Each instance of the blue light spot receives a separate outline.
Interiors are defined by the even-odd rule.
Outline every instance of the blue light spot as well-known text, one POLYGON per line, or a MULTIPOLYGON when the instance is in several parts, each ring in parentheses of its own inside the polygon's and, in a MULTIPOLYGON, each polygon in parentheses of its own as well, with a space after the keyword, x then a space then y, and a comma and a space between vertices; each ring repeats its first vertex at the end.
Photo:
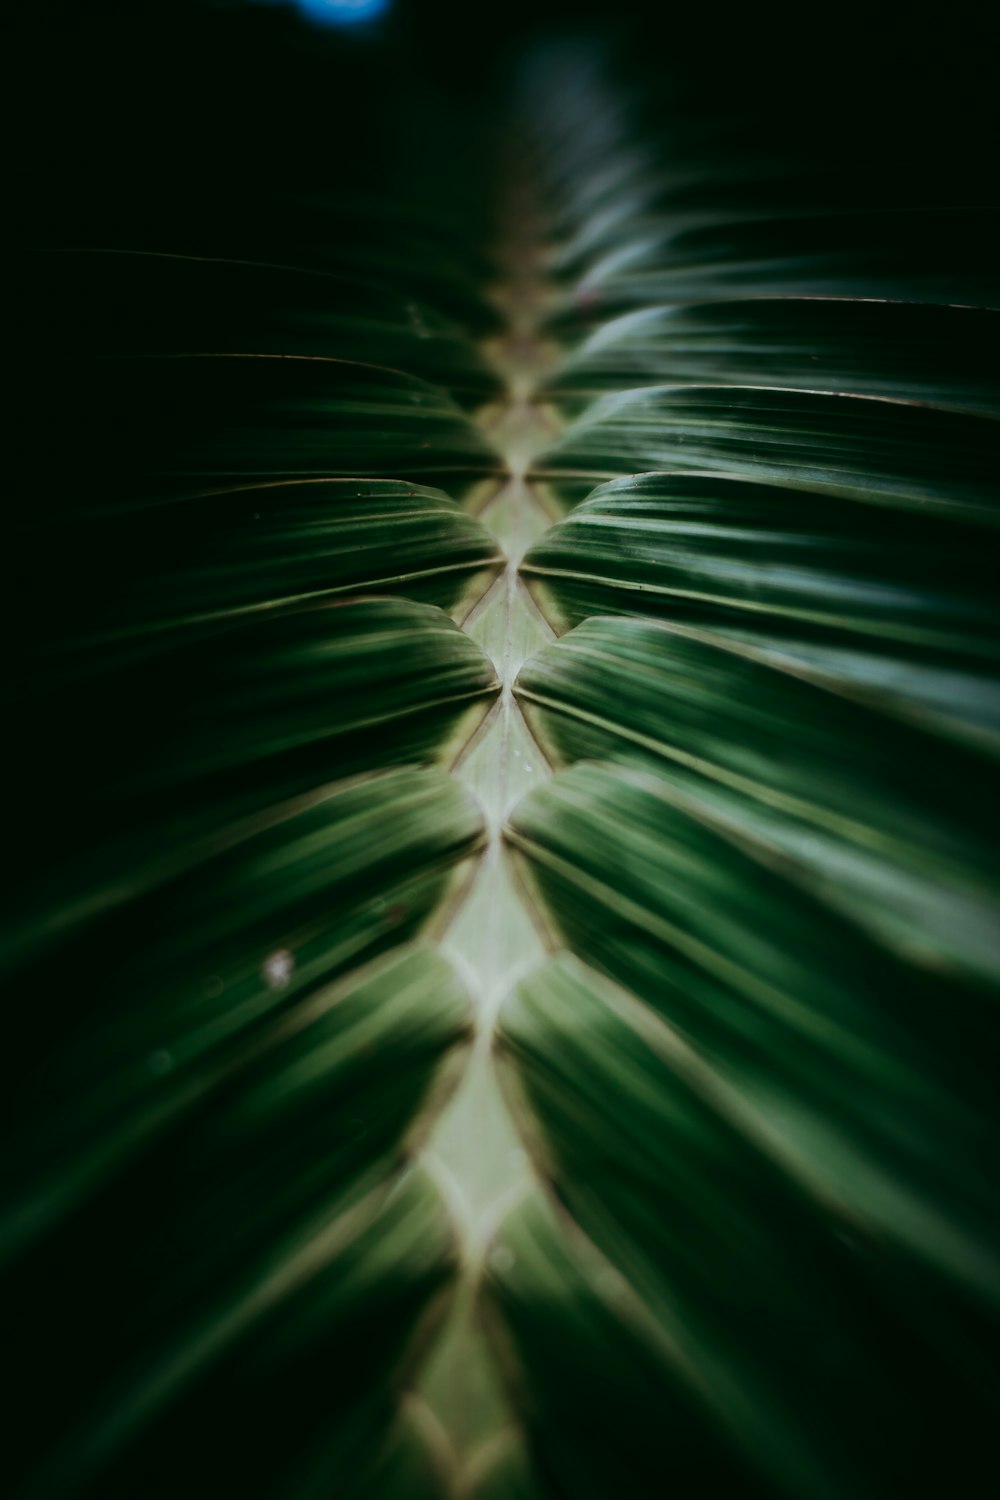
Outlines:
POLYGON ((298 8, 311 19, 320 24, 338 26, 352 26, 371 21, 383 14, 389 9, 392 0, 297 0, 298 8))

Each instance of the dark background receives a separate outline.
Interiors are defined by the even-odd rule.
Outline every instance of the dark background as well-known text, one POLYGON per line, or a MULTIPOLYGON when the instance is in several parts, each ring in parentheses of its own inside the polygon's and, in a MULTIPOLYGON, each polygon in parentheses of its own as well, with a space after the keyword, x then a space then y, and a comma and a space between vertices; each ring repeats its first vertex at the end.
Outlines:
POLYGON ((411 129, 412 84, 428 98, 447 97, 472 116, 490 107, 521 54, 543 37, 567 34, 594 34, 622 72, 650 89, 695 94, 706 108, 773 114, 779 128, 854 153, 940 154, 994 177, 995 54, 987 29, 988 6, 947 5, 928 23, 913 8, 834 4, 770 5, 578 0, 396 0, 382 22, 348 31, 310 26, 295 7, 236 0, 79 0, 49 5, 33 0, 30 6, 9 9, 5 25, 2 158, 6 167, 67 167, 76 172, 184 173, 234 182, 314 181, 337 157, 363 161, 373 139, 411 129))

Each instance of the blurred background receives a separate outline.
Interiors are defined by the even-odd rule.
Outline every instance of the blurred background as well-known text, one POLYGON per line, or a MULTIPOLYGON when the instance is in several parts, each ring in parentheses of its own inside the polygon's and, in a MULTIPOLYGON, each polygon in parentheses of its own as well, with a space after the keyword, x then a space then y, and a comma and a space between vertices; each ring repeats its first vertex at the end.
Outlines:
POLYGON ((471 121, 488 114, 526 51, 551 40, 590 36, 620 71, 655 94, 678 91, 726 114, 743 109, 775 116, 785 129, 843 147, 955 156, 990 173, 995 80, 986 6, 948 5, 927 21, 912 6, 700 3, 655 3, 651 0, 475 0, 155 0, 144 4, 55 2, 10 7, 6 19, 3 156, 8 166, 70 164, 82 171, 182 172, 240 180, 311 178, 326 165, 370 159, 376 142, 400 140, 409 132, 408 113, 431 101, 449 100, 471 121))

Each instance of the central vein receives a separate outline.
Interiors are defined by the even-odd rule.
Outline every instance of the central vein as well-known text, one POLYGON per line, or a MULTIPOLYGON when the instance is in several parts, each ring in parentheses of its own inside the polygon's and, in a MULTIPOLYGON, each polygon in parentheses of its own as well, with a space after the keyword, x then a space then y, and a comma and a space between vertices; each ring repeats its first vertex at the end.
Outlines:
POLYGON ((536 397, 537 386, 552 362, 552 350, 540 331, 550 289, 544 271, 544 248, 530 202, 522 199, 511 204, 509 237, 502 249, 503 279, 496 295, 507 326, 489 351, 504 381, 505 399, 483 416, 483 426, 504 463, 505 477, 479 511, 480 520, 494 533, 506 556, 505 568, 470 613, 463 627, 494 663, 502 689, 493 710, 453 770, 482 806, 489 840, 470 891, 441 940, 442 950, 461 973, 476 1007, 476 1035, 470 1062, 457 1094, 439 1122, 423 1158, 445 1193, 463 1238, 465 1287, 421 1382, 421 1390, 440 1424, 460 1465, 475 1465, 476 1455, 503 1441, 512 1420, 471 1309, 472 1286, 488 1240, 504 1213, 533 1183, 526 1156, 503 1102, 489 1049, 498 1007, 519 976, 545 958, 545 946, 525 906, 503 846, 502 829, 510 809, 550 769, 515 705, 512 687, 521 664, 553 635, 531 601, 517 572, 522 555, 552 522, 526 475, 535 453, 552 439, 552 427, 536 397))

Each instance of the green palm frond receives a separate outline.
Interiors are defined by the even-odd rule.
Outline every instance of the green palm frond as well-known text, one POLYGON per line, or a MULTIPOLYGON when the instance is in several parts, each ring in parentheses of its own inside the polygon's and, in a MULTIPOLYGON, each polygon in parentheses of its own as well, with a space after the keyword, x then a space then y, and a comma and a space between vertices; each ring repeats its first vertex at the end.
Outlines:
POLYGON ((266 1500, 657 1500, 662 1494, 875 1500, 966 1491, 992 1450, 1000 1344, 995 1047, 1000 931, 995 772, 1000 720, 1000 618, 995 591, 998 437, 996 218, 967 169, 799 142, 789 123, 619 87, 587 52, 555 47, 533 65, 498 153, 493 100, 458 118, 406 67, 386 83, 366 159, 331 161, 326 181, 252 190, 15 172, 7 268, 17 371, 10 444, 10 892, 0 935, 6 989, 2 1272, 12 1393, 4 1490, 17 1500, 237 1493, 266 1500))

